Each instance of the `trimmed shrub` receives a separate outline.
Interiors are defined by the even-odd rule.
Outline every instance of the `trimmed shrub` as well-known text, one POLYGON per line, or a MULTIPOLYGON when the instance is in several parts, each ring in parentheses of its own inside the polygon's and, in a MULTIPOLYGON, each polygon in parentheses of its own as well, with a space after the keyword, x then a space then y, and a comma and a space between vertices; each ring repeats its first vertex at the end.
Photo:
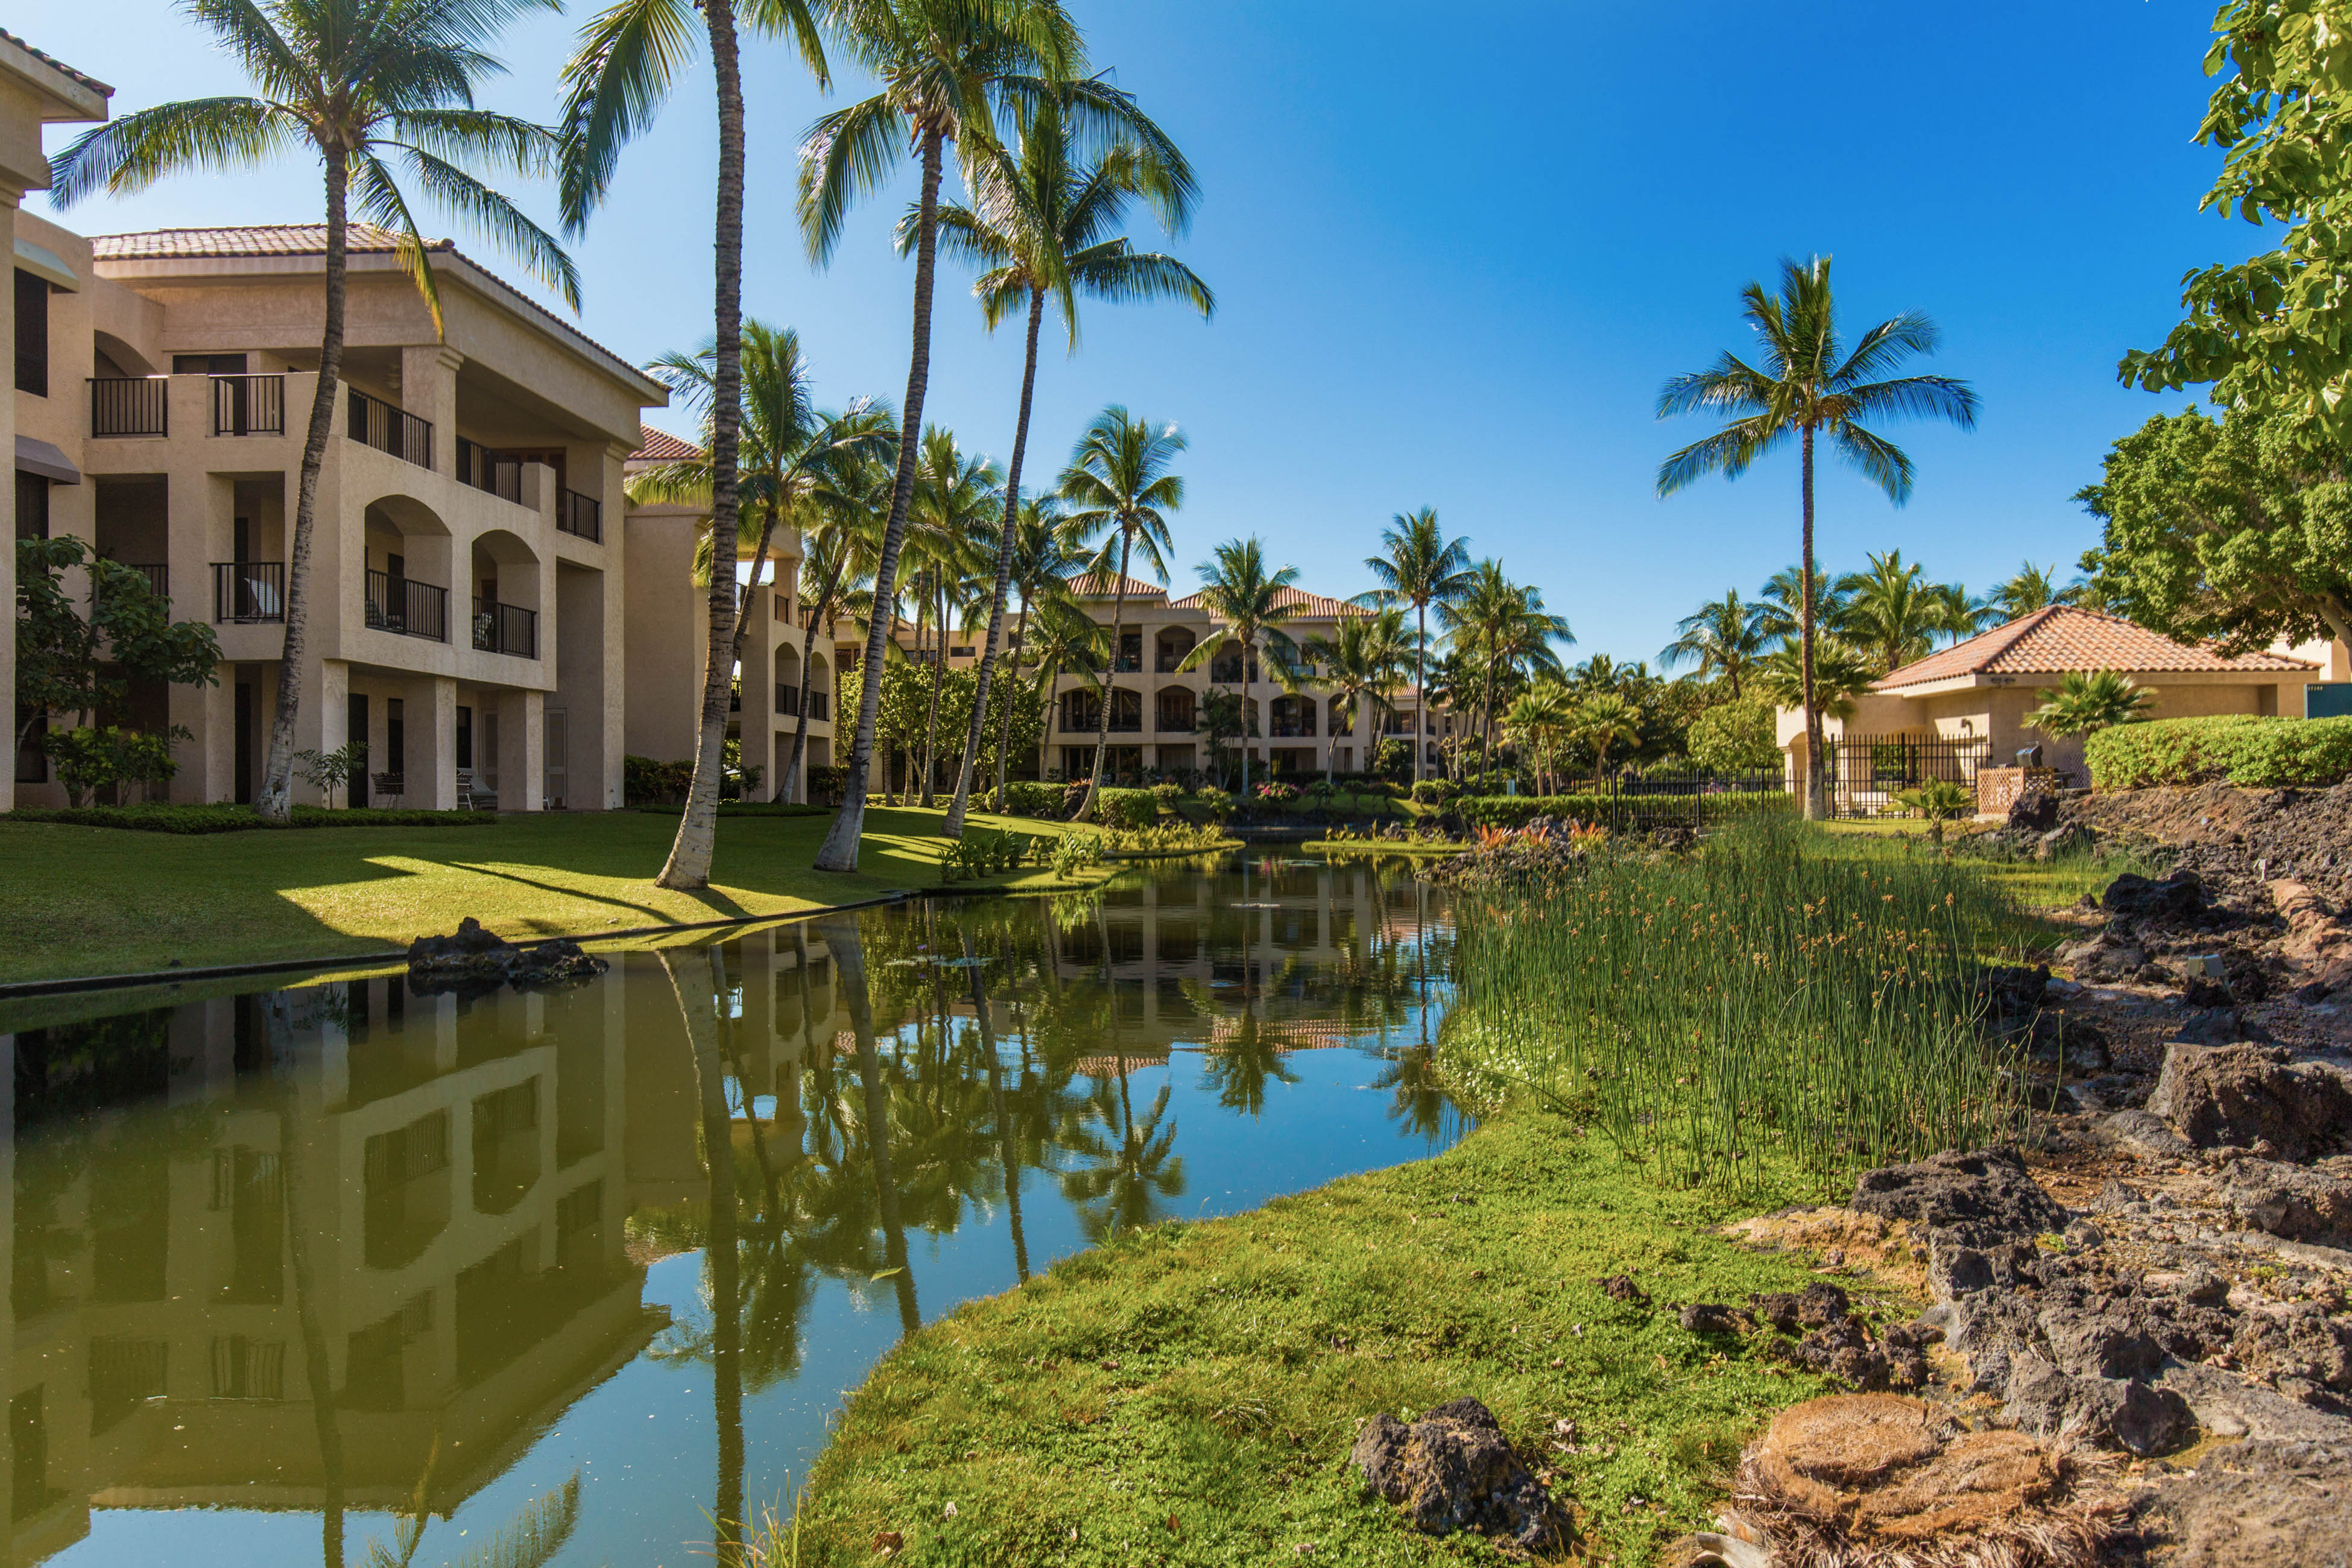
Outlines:
POLYGON ((1105 787, 1098 792, 1096 816, 1105 826, 1114 829, 1141 829, 1152 826, 1158 819, 1160 803, 1150 790, 1105 787))
POLYGON ((2352 776, 2352 718, 2306 719, 2226 715, 2127 723, 2098 731, 2085 745, 2086 763, 2095 788, 2113 789, 2221 781, 2251 788, 2334 784, 2352 776))
MULTIPOLYGON (((1519 827, 1540 816, 1591 822, 1606 820, 1612 809, 1612 797, 1595 793, 1555 795, 1475 796, 1459 799, 1454 808, 1465 821, 1477 826, 1519 827)), ((1685 808, 1686 803, 1696 802, 1705 817, 1713 820, 1792 808, 1793 797, 1782 792, 1722 792, 1701 796, 1621 795, 1616 805, 1630 815, 1640 815, 1646 807, 1660 813, 1685 808)))
POLYGON ((1007 809, 1013 815, 1034 817, 1057 818, 1063 816, 1066 786, 1060 784, 1031 781, 1008 781, 1006 787, 1007 809))
POLYGON ((1184 796, 1185 792, 1181 785, 1172 783, 1161 783, 1150 786, 1149 793, 1161 808, 1172 811, 1184 796))
POLYGON ((1233 795, 1208 785, 1203 785, 1192 794, 1192 802, 1212 822, 1223 822, 1234 815, 1235 800, 1233 795))
MULTIPOLYGON (((258 817, 249 806, 220 804, 200 805, 152 804, 129 806, 90 806, 77 808, 20 807, 4 815, 9 822, 56 824, 187 835, 204 835, 277 828, 281 826, 258 817)), ((333 810, 299 804, 292 808, 291 828, 447 827, 491 826, 499 821, 498 814, 486 812, 370 808, 333 810)))
POLYGON ((624 760, 624 801, 627 805, 682 804, 692 782, 694 763, 690 760, 665 762, 629 753, 624 760))
POLYGON ((1461 792, 1454 781, 1431 778, 1411 784, 1411 797, 1415 803, 1433 805, 1442 805, 1457 797, 1461 792))

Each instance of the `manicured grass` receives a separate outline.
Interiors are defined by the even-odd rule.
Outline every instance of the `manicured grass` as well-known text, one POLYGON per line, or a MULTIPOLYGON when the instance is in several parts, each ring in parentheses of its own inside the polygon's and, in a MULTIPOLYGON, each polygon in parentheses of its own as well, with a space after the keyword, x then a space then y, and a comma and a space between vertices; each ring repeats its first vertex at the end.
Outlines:
MULTIPOLYGON (((1412 1415, 1461 1394, 1480 1397, 1579 1518, 1580 1557, 1643 1563, 1664 1539, 1704 1524, 1742 1444, 1773 1411, 1823 1386, 1761 1357, 1761 1341, 1699 1336, 1678 1326, 1676 1305, 1801 1287, 1811 1277, 1801 1255, 1750 1253, 1709 1230, 1756 1204, 1660 1188, 1605 1143, 1548 1114, 1515 1110, 1442 1157, 1343 1180, 1225 1220, 1152 1227, 1068 1258, 1019 1289, 969 1304, 902 1342, 849 1402, 801 1505, 798 1563, 845 1566, 874 1562, 877 1534, 900 1533, 908 1564, 1264 1564, 1304 1561, 1342 1564, 1503 1562, 1481 1539, 1421 1537, 1387 1504, 1366 1498, 1346 1458, 1360 1424, 1379 1410, 1412 1415), (1652 1299, 1645 1306, 1610 1300, 1598 1279, 1629 1272, 1652 1299)), ((793 1562, 790 1526, 765 1562, 793 1562)), ((1891 1318, 1910 1314, 1891 1290, 1878 1293, 1891 1318)))
MULTIPOLYGON (((502 816, 494 826, 457 829, 381 827, 185 836, 0 820, 0 886, 8 889, 0 931, 0 982, 158 969, 374 952, 427 932, 450 931, 467 914, 512 940, 785 912, 940 884, 939 810, 868 809, 859 872, 835 876, 810 869, 830 816, 722 816, 711 888, 690 895, 653 887, 677 826, 675 816, 635 812, 502 816)), ((1055 837, 1064 825, 972 813, 975 825, 1055 837)), ((959 887, 1055 885, 1050 868, 1028 868, 1019 876, 959 887)))

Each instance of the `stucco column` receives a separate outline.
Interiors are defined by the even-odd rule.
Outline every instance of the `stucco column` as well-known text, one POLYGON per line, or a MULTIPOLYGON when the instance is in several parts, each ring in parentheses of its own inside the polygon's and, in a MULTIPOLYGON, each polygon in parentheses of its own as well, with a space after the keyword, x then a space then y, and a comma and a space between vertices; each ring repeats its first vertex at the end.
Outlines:
POLYGON ((405 411, 433 424, 432 471, 447 477, 456 475, 456 376, 465 356, 444 344, 404 346, 401 351, 401 401, 405 411))
POLYGON ((544 693, 536 689, 509 689, 499 692, 496 700, 499 726, 497 765, 499 784, 499 801, 501 811, 539 812, 542 807, 544 785, 543 735, 544 693))
POLYGON ((601 667, 602 711, 587 728, 581 728, 584 715, 575 713, 571 717, 573 755, 572 765, 575 803, 581 807, 619 809, 624 804, 625 618, 624 464, 630 448, 616 443, 604 447, 600 490, 604 535, 603 660, 601 667))
POLYGON ((404 806, 447 811, 456 807, 455 757, 457 685, 452 678, 424 676, 406 682, 404 696, 405 772, 404 806))

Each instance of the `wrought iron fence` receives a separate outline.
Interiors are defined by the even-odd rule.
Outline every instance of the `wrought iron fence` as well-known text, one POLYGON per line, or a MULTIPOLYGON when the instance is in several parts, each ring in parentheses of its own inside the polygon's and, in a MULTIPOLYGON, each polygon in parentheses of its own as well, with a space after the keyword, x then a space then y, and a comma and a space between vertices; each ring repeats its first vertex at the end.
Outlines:
POLYGON ((211 376, 214 416, 214 436, 283 435, 285 431, 285 377, 281 374, 247 374, 211 376))
POLYGON ((281 562, 212 563, 215 622, 226 624, 277 623, 285 619, 285 565, 281 562))
POLYGON ((447 589, 404 577, 394 578, 384 572, 370 571, 366 574, 366 624, 373 628, 439 642, 447 642, 447 589))
POLYGON ((537 613, 529 608, 478 597, 475 599, 471 642, 475 649, 530 658, 538 658, 537 613))
POLYGON ((168 377, 152 376, 134 378, 91 378, 89 382, 90 403, 90 433, 93 437, 162 437, 168 435, 168 377))
POLYGON ((602 542, 601 504, 598 500, 571 489, 560 488, 557 496, 556 526, 561 531, 594 542, 602 542))
POLYGON ((1989 736, 1848 735, 1824 740, 1823 773, 1829 815, 1840 818, 1864 818, 1904 814, 1906 810, 1897 796, 1935 781, 1949 782, 1974 793, 1978 771, 1994 763, 1989 736))
POLYGON ((430 422, 350 386, 347 390, 347 432, 350 438, 428 469, 433 464, 433 427, 430 422))

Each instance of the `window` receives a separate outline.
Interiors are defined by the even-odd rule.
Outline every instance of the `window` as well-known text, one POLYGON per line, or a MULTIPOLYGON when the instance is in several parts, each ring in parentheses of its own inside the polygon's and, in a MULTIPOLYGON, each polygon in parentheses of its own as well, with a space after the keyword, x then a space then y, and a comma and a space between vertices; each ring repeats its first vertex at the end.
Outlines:
POLYGON ((456 756, 455 766, 461 769, 470 769, 473 765, 472 708, 461 705, 456 709, 456 756))
POLYGON ((242 353, 180 353, 173 356, 172 371, 173 374, 243 375, 247 372, 248 355, 242 353))
POLYGON ((43 476, 18 470, 16 474, 16 537, 18 541, 45 540, 50 536, 50 481, 43 476))
POLYGON ((46 397, 48 390, 48 282, 37 275, 19 269, 15 272, 16 390, 46 397))

